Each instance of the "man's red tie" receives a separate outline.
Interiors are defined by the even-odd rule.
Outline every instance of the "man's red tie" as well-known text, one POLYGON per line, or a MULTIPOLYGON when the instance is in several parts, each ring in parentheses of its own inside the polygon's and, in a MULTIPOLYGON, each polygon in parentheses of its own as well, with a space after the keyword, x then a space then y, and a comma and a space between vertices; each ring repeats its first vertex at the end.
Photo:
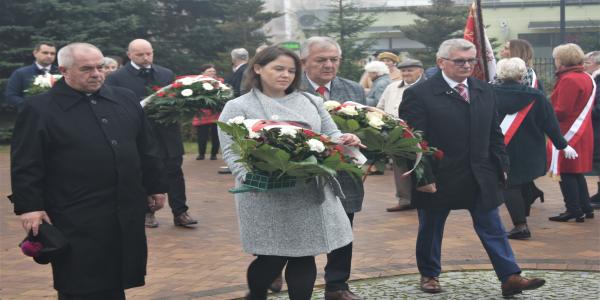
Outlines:
POLYGON ((316 90, 321 96, 325 97, 325 93, 327 89, 326 88, 325 86, 319 86, 316 90))
POLYGON ((456 85, 455 88, 462 97, 466 102, 470 102, 469 95, 467 91, 466 86, 462 83, 460 83, 456 85))

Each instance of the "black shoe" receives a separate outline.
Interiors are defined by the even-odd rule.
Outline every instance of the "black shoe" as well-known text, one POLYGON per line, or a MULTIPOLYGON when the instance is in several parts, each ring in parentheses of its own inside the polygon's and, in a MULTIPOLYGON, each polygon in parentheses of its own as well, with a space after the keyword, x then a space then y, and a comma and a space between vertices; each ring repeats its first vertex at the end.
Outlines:
POLYGON ((577 213, 565 212, 558 215, 559 216, 550 217, 549 220, 551 221, 562 222, 566 222, 570 220, 571 219, 575 219, 575 221, 580 223, 585 221, 583 213, 577 213))
POLYGON ((594 219, 594 212, 592 211, 593 212, 589 212, 585 213, 585 218, 588 219, 594 219))
POLYGON ((508 238, 511 239, 515 239, 520 240, 529 239, 531 236, 531 234, 528 228, 527 227, 523 228, 518 228, 514 227, 509 233, 508 231, 508 238))
POLYGON ((201 154, 203 155, 198 155, 196 158, 196 160, 204 160, 205 159, 205 155, 201 154))
POLYGON ((211 155, 210 158, 210 160, 217 160, 217 156, 215 155, 211 155))

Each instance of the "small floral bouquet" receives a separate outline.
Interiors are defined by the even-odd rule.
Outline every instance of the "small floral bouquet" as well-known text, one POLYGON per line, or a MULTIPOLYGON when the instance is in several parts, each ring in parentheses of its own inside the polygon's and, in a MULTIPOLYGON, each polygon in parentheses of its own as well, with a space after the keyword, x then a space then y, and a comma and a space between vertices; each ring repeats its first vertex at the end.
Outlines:
POLYGON ((357 165, 344 146, 335 143, 328 137, 304 128, 300 124, 292 122, 249 119, 239 116, 225 122, 217 122, 219 128, 230 136, 233 141, 233 150, 241 156, 238 162, 242 163, 249 172, 244 183, 254 188, 264 190, 281 187, 289 187, 295 185, 295 181, 320 176, 335 176, 338 171, 345 171, 359 179, 362 175, 362 171, 357 165), (263 175, 267 181, 276 182, 280 180, 291 182, 287 185, 269 185, 264 189, 258 185, 254 185, 249 181, 257 175, 263 175))
POLYGON ((425 166, 428 162, 422 159, 423 155, 432 156, 436 159, 440 159, 444 156, 442 151, 435 148, 429 147, 419 131, 412 130, 403 120, 395 118, 379 109, 352 102, 341 103, 334 101, 327 101, 323 104, 329 112, 339 129, 343 132, 356 134, 367 148, 362 151, 371 162, 369 169, 374 166, 379 170, 384 170, 386 163, 391 159, 398 165, 406 165, 413 164, 412 168, 402 176, 406 176, 415 171, 418 186, 429 184, 425 171, 425 166))
POLYGON ((27 96, 32 96, 37 95, 43 93, 47 91, 54 86, 55 82, 56 82, 62 78, 62 75, 50 74, 46 74, 42 75, 39 75, 35 77, 31 85, 28 89, 24 90, 24 94, 27 96))
POLYGON ((233 98, 233 93, 232 89, 214 78, 202 75, 193 75, 179 78, 171 84, 161 88, 157 87, 153 88, 155 92, 141 102, 148 118, 160 124, 168 125, 176 123, 180 120, 189 120, 193 117, 198 114, 200 109, 209 109, 215 112, 220 112, 227 101, 233 98))

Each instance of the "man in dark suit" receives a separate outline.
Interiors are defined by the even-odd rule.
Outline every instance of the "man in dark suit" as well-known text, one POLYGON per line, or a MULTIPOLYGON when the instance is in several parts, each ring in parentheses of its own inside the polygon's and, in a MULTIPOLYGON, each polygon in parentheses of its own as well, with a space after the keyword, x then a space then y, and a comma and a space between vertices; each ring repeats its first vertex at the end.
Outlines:
POLYGON ((41 222, 51 223, 61 232, 69 243, 67 250, 51 258, 54 287, 58 292, 58 299, 125 299, 124 289, 145 285, 147 246, 144 224, 145 209, 157 210, 164 205, 167 187, 163 177, 163 168, 156 141, 138 100, 132 92, 126 89, 104 85, 103 56, 99 49, 90 44, 74 43, 64 47, 59 51, 58 58, 61 72, 64 76, 46 93, 34 96, 23 104, 23 108, 17 118, 11 146, 11 170, 12 194, 10 198, 26 232, 37 235, 41 222))
POLYGON ((494 93, 487 83, 470 77, 477 59, 475 45, 463 39, 451 39, 442 43, 437 54, 437 63, 441 70, 430 79, 405 91, 398 113, 411 127, 422 131, 430 146, 436 147, 444 152, 444 157, 440 161, 428 160, 426 172, 431 183, 417 183, 412 196, 412 205, 418 208, 419 226, 416 249, 417 263, 421 276, 421 288, 424 292, 435 293, 442 291, 438 279, 441 270, 441 246, 444 224, 451 209, 468 209, 472 217, 474 228, 486 250, 498 277, 502 283, 501 287, 503 296, 508 296, 538 288, 546 282, 541 279, 527 279, 520 276, 521 270, 517 264, 498 213, 498 206, 503 202, 499 195, 501 182, 505 182, 508 169, 508 160, 498 119, 494 93))
MULTIPOLYGON (((342 53, 339 44, 333 39, 326 37, 311 37, 303 43, 301 50, 301 56, 304 72, 300 89, 324 98, 341 102, 352 101, 365 104, 365 93, 358 83, 338 76, 337 75, 342 53)), ((347 282, 350 276, 352 256, 352 242, 346 246, 335 250, 327 255, 327 263, 325 267, 325 279, 326 285, 325 300, 354 300, 362 299, 350 291, 347 282)), ((350 175, 343 173, 338 176, 341 186, 346 198, 340 199, 352 225, 354 214, 361 210, 364 196, 363 182, 354 180, 350 175)))
POLYGON ((24 95, 24 90, 30 87, 34 78, 38 75, 51 74, 58 74, 58 68, 52 64, 55 60, 56 52, 56 48, 54 44, 50 42, 39 42, 33 51, 33 55, 35 59, 34 63, 28 66, 22 67, 14 71, 8 79, 4 95, 7 103, 20 109, 23 103, 24 95))
POLYGON ((235 97, 238 97, 244 93, 241 86, 242 84, 244 72, 245 72, 249 58, 249 54, 247 50, 243 48, 237 48, 231 51, 231 56, 233 69, 233 73, 225 79, 225 83, 231 85, 233 89, 235 97))
MULTIPOLYGON (((105 83, 109 85, 122 87, 132 90, 140 101, 147 97, 152 86, 163 87, 173 82, 175 78, 174 74, 171 70, 153 63, 153 47, 147 40, 137 39, 129 43, 127 54, 131 62, 109 75, 105 83)), ((164 162, 169 184, 168 199, 174 218, 174 225, 179 226, 188 226, 198 223, 187 212, 184 175, 182 169, 183 156, 184 152, 179 123, 171 125, 163 125, 151 122, 153 128, 156 135, 164 162)), ((159 225, 152 211, 148 211, 146 218, 146 226, 153 229, 159 225)))

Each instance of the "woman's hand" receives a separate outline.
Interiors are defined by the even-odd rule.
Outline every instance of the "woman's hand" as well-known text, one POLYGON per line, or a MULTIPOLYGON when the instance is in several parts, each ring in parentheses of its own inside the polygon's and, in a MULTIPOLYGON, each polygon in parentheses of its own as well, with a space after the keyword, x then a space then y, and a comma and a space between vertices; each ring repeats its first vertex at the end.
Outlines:
POLYGON ((365 145, 361 144, 361 140, 356 135, 349 133, 345 133, 339 137, 339 142, 343 144, 343 145, 352 146, 356 146, 363 149, 367 148, 365 145))

